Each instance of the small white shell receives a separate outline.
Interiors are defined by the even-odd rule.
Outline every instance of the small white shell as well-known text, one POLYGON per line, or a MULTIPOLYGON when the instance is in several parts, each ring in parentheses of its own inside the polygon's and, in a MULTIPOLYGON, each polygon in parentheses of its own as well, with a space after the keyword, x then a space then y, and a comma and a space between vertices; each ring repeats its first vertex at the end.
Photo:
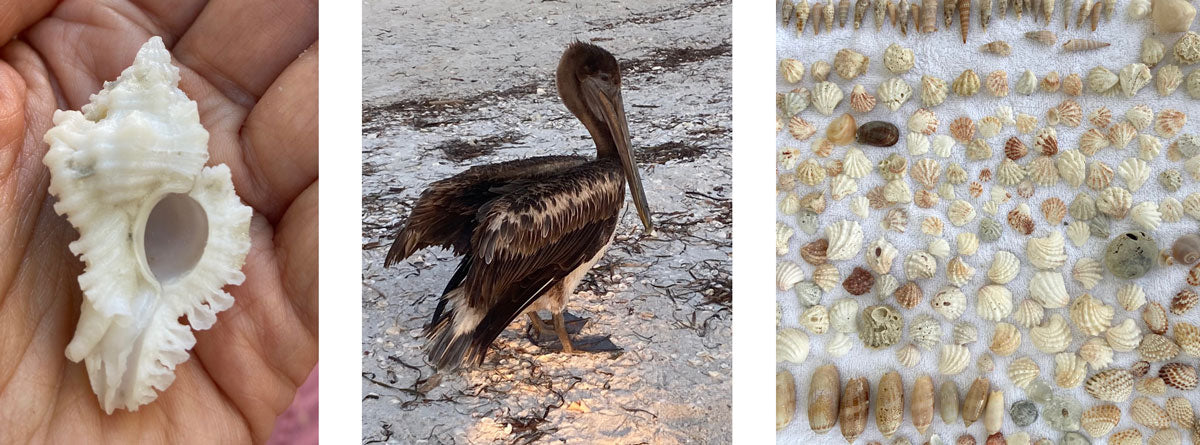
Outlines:
POLYGON ((1017 306, 1013 315, 1015 321, 1024 328, 1031 328, 1040 325, 1044 317, 1044 308, 1036 301, 1032 299, 1023 299, 1017 306))
POLYGON ((1145 293, 1142 287, 1136 283, 1128 283, 1118 289, 1116 297, 1118 302, 1125 311, 1137 311, 1147 302, 1145 293))
POLYGON ((1114 351, 1121 352, 1126 352, 1133 351, 1140 344, 1142 336, 1141 330, 1137 327, 1133 319, 1126 319, 1121 323, 1113 326, 1105 332, 1105 337, 1109 345, 1114 351))
POLYGON ((1073 187, 1078 187, 1083 184, 1086 176, 1085 174, 1086 158, 1082 153, 1076 150, 1067 150, 1059 153, 1055 162, 1058 168, 1059 174, 1065 181, 1073 187))
POLYGON ((952 343, 958 345, 965 345, 974 342, 978 339, 978 329, 976 325, 970 322, 961 322, 956 324, 952 330, 952 343))
POLYGON ((1113 351, 1104 338, 1098 337, 1091 337, 1080 348, 1079 353, 1080 357, 1088 363, 1094 369, 1102 369, 1112 363, 1113 359, 1113 351))
POLYGON ((955 287, 945 287, 940 290, 931 298, 930 303, 933 309, 948 320, 953 320, 958 318, 965 311, 966 305, 966 298, 963 292, 955 287))
POLYGON ((1085 257, 1078 260, 1072 270, 1072 275, 1075 280, 1081 284, 1084 288, 1089 290, 1095 287, 1103 277, 1103 269, 1100 263, 1096 259, 1089 257, 1085 257))
POLYGON ((908 368, 911 368, 919 364, 921 357, 921 352, 917 347, 911 344, 908 344, 903 347, 898 349, 896 354, 898 362, 902 365, 908 368))
POLYGON ((898 250, 889 242, 881 236, 880 238, 868 245, 865 251, 864 258, 867 265, 875 272, 879 274, 889 274, 894 260, 898 254, 898 250))
POLYGON ((1075 246, 1082 246, 1090 236, 1090 226, 1084 221, 1074 221, 1067 225, 1066 234, 1067 238, 1070 239, 1075 246))
POLYGON ((827 81, 823 81, 816 84, 812 91, 811 104, 815 110, 824 115, 828 116, 832 115, 833 111, 844 97, 841 88, 832 82, 827 81))
POLYGON ((953 285, 961 287, 967 284, 973 277, 975 273, 975 269, 964 261, 961 257, 956 257, 947 263, 946 273, 948 282, 953 285))
POLYGON ((858 190, 856 181, 845 174, 839 174, 832 179, 829 186, 831 197, 835 200, 839 200, 854 193, 858 190))
POLYGON ((1038 364, 1030 358, 1022 356, 1010 363, 1008 367, 1007 374, 1013 385, 1019 388, 1024 389, 1034 380, 1039 377, 1040 371, 1038 364))
POLYGON ((876 296, 882 301, 889 297, 898 289, 900 285, 897 279, 895 279, 891 274, 883 274, 876 279, 875 290, 876 296))
POLYGON ((1092 92, 1099 94, 1106 93, 1110 89, 1117 85, 1119 81, 1118 75, 1101 66, 1097 66, 1088 72, 1086 80, 1086 84, 1092 92))
POLYGON ((978 135, 986 140, 996 136, 1002 129, 1003 125, 1000 119, 994 116, 985 116, 979 120, 978 127, 978 135))
POLYGON ((1147 65, 1140 63, 1131 63, 1122 68, 1118 74, 1119 84, 1121 90, 1127 98, 1131 98, 1141 89, 1150 83, 1151 77, 1151 73, 1147 65))
POLYGON ((1177 222, 1181 220, 1183 215, 1183 208, 1179 201, 1172 197, 1165 197, 1159 204, 1159 211, 1161 212, 1162 220, 1166 222, 1177 222))
POLYGON ((935 155, 942 158, 950 157, 952 148, 954 144, 954 140, 951 136, 943 134, 934 135, 931 148, 935 155))
POLYGON ((1143 160, 1150 161, 1157 157, 1161 150, 1161 141, 1155 136, 1148 134, 1140 134, 1138 137, 1138 157, 1143 160))
POLYGON ((947 216, 949 221, 955 226, 960 227, 970 222, 975 219, 976 215, 974 207, 968 202, 964 200, 956 200, 951 202, 947 210, 947 216))
POLYGON ((940 373, 944 375, 955 375, 960 373, 966 368, 970 361, 970 352, 965 346, 957 345, 942 345, 940 350, 938 368, 940 373))
POLYGON ((776 354, 777 362, 803 363, 808 356, 810 344, 807 334, 798 329, 792 328, 784 328, 779 330, 777 337, 777 347, 776 354))
POLYGON ((1069 297, 1066 290, 1063 276, 1060 272, 1054 271, 1039 271, 1034 273, 1029 283, 1029 289, 1030 297, 1039 303, 1044 307, 1050 309, 1065 307, 1069 301, 1069 297))
POLYGON ((931 135, 936 132, 939 124, 939 120, 934 112, 926 108, 918 108, 909 118, 907 122, 907 127, 910 132, 916 132, 925 135, 931 135))
POLYGON ((1064 241, 1062 234, 1056 230, 1052 230, 1048 236, 1040 238, 1036 237, 1031 237, 1026 244, 1026 255, 1032 265, 1040 269, 1054 269, 1063 265, 1066 260, 1064 241))
POLYGON ((834 357, 840 357, 845 355, 852 349, 854 344, 850 337, 843 333, 837 332, 833 337, 826 345, 826 351, 829 356, 834 357))
POLYGON ((908 279, 913 280, 928 279, 933 277, 936 271, 937 266, 935 257, 927 252, 918 250, 911 253, 906 257, 904 265, 905 272, 908 279))
POLYGON ((795 284, 805 279, 805 273, 798 264, 790 261, 780 261, 777 265, 777 286, 780 291, 787 291, 792 289, 795 284))
POLYGON ((1073 353, 1068 352, 1064 352, 1055 355, 1054 359, 1055 363, 1055 382, 1059 387, 1066 388, 1074 388, 1080 386, 1086 376, 1086 362, 1073 353))
POLYGON ((859 306, 856 300, 848 298, 842 298, 835 302, 829 309, 830 326, 837 332, 848 333, 856 332, 857 328, 856 324, 859 306))
POLYGON ((884 187, 884 197, 887 201, 904 204, 912 202, 913 194, 907 182, 902 179, 894 179, 887 182, 884 187))
POLYGON ((909 132, 906 137, 906 143, 910 156, 919 156, 928 152, 930 147, 930 142, 927 136, 918 132, 909 132))
POLYGON ((1131 107, 1125 114, 1126 121, 1132 125, 1137 131, 1143 131, 1149 128, 1153 122, 1154 115, 1152 109, 1148 106, 1143 104, 1131 107))
POLYGON ((1098 335, 1102 333, 1110 327, 1114 314, 1114 309, 1089 295, 1091 294, 1084 293, 1075 299, 1071 305, 1069 310, 1069 314, 1073 323, 1084 333, 1088 335, 1098 335))
POLYGON ((1071 338, 1069 326, 1064 318, 1058 314, 1051 314, 1050 319, 1042 325, 1034 328, 1030 329, 1030 335, 1031 341, 1038 350, 1044 353, 1051 354, 1055 354, 1066 349, 1070 342, 1071 338))
POLYGON ((815 305, 806 309, 799 317, 799 324, 813 334, 823 334, 828 331, 830 324, 830 315, 828 310, 825 306, 819 305, 815 305))
POLYGON ((1183 78, 1182 71, 1178 65, 1170 64, 1159 68, 1157 74, 1156 89, 1161 96, 1171 96, 1182 82, 1183 78))
POLYGON ((782 256, 787 254, 789 250, 789 243, 794 233, 794 229, 787 225, 779 222, 777 222, 777 230, 776 247, 777 255, 782 256))
POLYGON ((922 314, 912 321, 909 327, 909 338, 912 343, 926 350, 930 350, 942 342, 942 333, 941 326, 937 321, 927 314, 922 314))
POLYGON ((825 232, 828 242, 828 247, 826 253, 828 260, 832 261, 847 260, 852 258, 857 255, 862 246, 863 232, 861 227, 857 221, 847 220, 842 220, 826 227, 825 232))
POLYGON ((1016 256, 1010 252, 1001 250, 997 251, 988 270, 988 277, 991 282, 999 284, 1006 284, 1012 281, 1020 271, 1020 261, 1016 256))
POLYGON ((870 161, 860 149, 856 148, 849 148, 843 161, 843 173, 852 178, 859 179, 864 177, 871 172, 872 166, 870 161))
POLYGON ((880 99, 891 111, 896 111, 911 97, 912 91, 912 87, 899 77, 894 77, 883 82, 878 91, 880 99))
POLYGON ((1144 201, 1134 206, 1130 212, 1131 218, 1135 224, 1147 230, 1154 231, 1161 223, 1163 219, 1156 202, 1151 201, 1144 201))
POLYGON ((1019 347, 1021 343, 1021 334, 1017 327, 1008 323, 1001 322, 995 324, 995 328, 989 348, 991 351, 1000 356, 1008 356, 1014 353, 1019 347))
MULTIPOLYGON (((932 238, 929 242, 926 250, 937 258, 942 259, 948 258, 950 251, 948 242, 941 238, 932 238)), ((933 220, 938 221, 935 217, 933 220)))
POLYGON ((1003 158, 996 169, 996 176, 999 184, 1005 186, 1015 186, 1025 179, 1027 172, 1025 168, 1011 159, 1003 158))
POLYGON ((1100 193, 1096 202, 1097 210, 1115 219, 1123 219, 1128 213, 1131 207, 1133 198, 1131 192, 1119 187, 1108 187, 1100 193))
POLYGON ((978 250, 979 244, 978 236, 971 232, 963 232, 957 235, 956 241, 957 251, 960 255, 969 256, 973 255, 978 250))
POLYGON ((986 320, 993 321, 998 321, 1009 315, 1013 309, 1012 295, 1010 291, 1004 286, 992 284, 984 286, 978 290, 976 308, 977 315, 986 320))
POLYGON ((1119 164, 1117 171, 1120 176, 1125 180, 1131 192, 1135 192, 1149 179, 1150 171, 1148 164, 1143 160, 1136 158, 1127 158, 1119 164))

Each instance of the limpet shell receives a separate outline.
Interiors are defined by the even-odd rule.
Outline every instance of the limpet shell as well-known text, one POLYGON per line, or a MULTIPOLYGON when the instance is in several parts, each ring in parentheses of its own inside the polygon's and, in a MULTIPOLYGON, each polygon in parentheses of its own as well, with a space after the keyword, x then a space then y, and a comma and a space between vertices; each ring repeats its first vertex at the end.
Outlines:
POLYGON ((776 354, 778 362, 803 363, 807 357, 809 352, 809 340, 807 334, 798 329, 792 328, 784 328, 779 330, 777 337, 777 347, 776 354))

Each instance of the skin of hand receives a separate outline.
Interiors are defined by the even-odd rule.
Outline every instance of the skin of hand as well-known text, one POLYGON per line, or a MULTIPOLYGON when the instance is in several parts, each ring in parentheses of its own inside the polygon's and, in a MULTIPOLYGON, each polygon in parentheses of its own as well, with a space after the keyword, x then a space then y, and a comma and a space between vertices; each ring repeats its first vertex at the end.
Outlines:
POLYGON ((316 0, 284 1, 232 0, 86 0, 76 1, 0 0, 0 87, 0 443, 265 443, 277 416, 286 409, 318 359, 318 241, 318 41, 316 0), (82 295, 76 278, 84 265, 67 247, 79 234, 52 207, 55 200, 47 191, 50 173, 41 161, 49 146, 42 141, 56 109, 77 109, 132 62, 138 48, 154 34, 162 37, 181 72, 181 87, 198 105, 202 125, 210 132, 210 164, 227 163, 242 201, 254 209, 251 227, 252 246, 243 268, 245 283, 225 288, 237 299, 210 330, 194 332, 197 340, 189 360, 176 368, 174 383, 151 403, 131 412, 122 409, 106 416, 90 386, 84 364, 69 362, 63 354, 78 321, 82 295))

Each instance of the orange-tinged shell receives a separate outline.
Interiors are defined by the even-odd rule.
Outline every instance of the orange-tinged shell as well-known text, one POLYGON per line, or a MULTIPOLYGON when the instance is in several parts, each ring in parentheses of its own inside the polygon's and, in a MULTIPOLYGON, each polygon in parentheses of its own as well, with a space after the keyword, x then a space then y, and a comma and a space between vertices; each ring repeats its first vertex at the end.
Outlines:
POLYGON ((1150 366, 1149 362, 1142 360, 1131 365, 1129 369, 1129 373, 1134 377, 1139 378, 1145 376, 1149 372, 1150 366))
POLYGON ((1052 197, 1051 198, 1044 200, 1041 205, 1041 210, 1047 222, 1053 225, 1059 225, 1063 220, 1068 210, 1066 205, 1060 198, 1052 197))
POLYGON ((1135 378, 1126 369, 1116 369, 1114 368, 1101 371, 1088 378, 1084 385, 1086 391, 1095 398, 1102 400, 1116 402, 1122 402, 1126 400, 1132 392, 1135 378))
POLYGON ((805 140, 811 137, 816 131, 815 127, 810 123, 802 118, 798 115, 791 117, 788 125, 789 131, 794 138, 801 141, 805 140))
POLYGON ((849 443, 853 443, 864 431, 868 420, 868 414, 870 402, 869 391, 870 386, 865 377, 861 377, 848 380, 840 399, 839 421, 842 435, 849 443))
POLYGON ((1155 334, 1165 334, 1168 329, 1168 321, 1166 311, 1161 304, 1154 302, 1149 302, 1143 307, 1142 314, 1142 318, 1148 328, 1155 334))
POLYGON ((813 374, 808 394, 808 416, 810 427, 814 433, 823 434, 832 429, 838 419, 839 399, 839 378, 837 368, 831 364, 827 364, 816 369, 813 374))
POLYGON ((918 378, 914 384, 910 406, 910 413, 912 417, 912 423, 921 435, 924 435, 926 431, 932 422, 934 407, 933 383, 931 377, 926 374, 918 378))
POLYGON ((1159 112, 1155 117, 1154 128, 1159 135, 1165 138, 1174 138, 1186 123, 1187 119, 1186 114, 1178 110, 1172 109, 1166 109, 1159 112))
POLYGON ((803 260, 808 263, 815 266, 826 264, 828 261, 826 253, 828 248, 828 239, 821 238, 808 243, 801 247, 800 251, 800 255, 803 260))
POLYGON ((1185 289, 1180 291, 1173 297, 1170 310, 1172 314, 1179 315, 1184 315, 1200 302, 1200 294, 1190 289, 1185 289))
POLYGON ((1195 413, 1190 401, 1183 397, 1176 396, 1168 398, 1165 404, 1165 408, 1170 418, 1181 427, 1186 430, 1192 430, 1195 425, 1195 413))
POLYGON ((1026 145, 1017 137, 1013 136, 1006 141, 1004 150, 1006 158, 1016 161, 1027 155, 1028 149, 1026 145))
POLYGON ((1140 430, 1136 428, 1131 428, 1126 430, 1118 431, 1109 437, 1109 445, 1143 445, 1143 436, 1140 430))
POLYGON ((1159 375, 1168 386, 1185 391, 1190 391, 1196 389, 1198 378, 1196 368, 1189 364, 1174 362, 1162 366, 1159 371, 1159 375))
POLYGON ((1034 140, 1034 146, 1039 152, 1046 156, 1053 156, 1058 153, 1059 149, 1056 131, 1055 131, 1053 127, 1044 127, 1043 129, 1039 130, 1034 140))
POLYGON ((966 116, 960 116, 950 123, 950 131, 952 136, 957 140, 963 143, 969 143, 974 137, 976 128, 973 120, 966 116))
POLYGON ((1082 429, 1089 435, 1094 438, 1100 438, 1108 434, 1120 421, 1121 411, 1119 407, 1113 404, 1103 404, 1089 408, 1083 412, 1080 420, 1082 429))
POLYGON ((961 413, 963 420, 965 426, 969 426, 981 417, 986 404, 990 387, 990 383, 988 379, 984 377, 978 377, 970 386, 963 403, 961 413))
POLYGON ((854 141, 856 133, 857 127, 854 117, 846 113, 831 122, 827 128, 825 134, 827 140, 838 146, 846 145, 854 141))
POLYGON ((1176 344, 1180 346, 1181 350, 1185 353, 1193 357, 1200 357, 1200 328, 1190 323, 1180 321, 1176 323, 1173 334, 1176 344))
POLYGON ((898 289, 896 291, 894 295, 897 303, 906 309, 911 309, 919 305, 923 297, 923 292, 919 285, 912 281, 908 281, 898 289))

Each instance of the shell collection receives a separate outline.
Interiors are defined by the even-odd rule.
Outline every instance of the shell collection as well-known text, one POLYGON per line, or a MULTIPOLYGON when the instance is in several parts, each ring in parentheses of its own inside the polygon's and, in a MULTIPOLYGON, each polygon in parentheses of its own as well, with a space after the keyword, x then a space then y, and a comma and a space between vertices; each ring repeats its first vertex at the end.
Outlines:
MULTIPOLYGON (((1200 34, 1190 30, 1196 9, 1183 0, 1129 1, 855 0, 851 26, 828 27, 831 2, 815 6, 803 0, 785 8, 785 28, 804 40, 849 28, 893 33, 895 42, 877 53, 858 45, 780 62, 779 73, 788 88, 777 96, 779 143, 779 263, 776 280, 780 294, 799 303, 797 325, 786 317, 779 331, 806 333, 803 358, 791 386, 821 374, 823 399, 815 403, 810 386, 808 427, 822 443, 983 443, 1183 443, 1197 439, 1196 395, 1200 346, 1200 232, 1195 229, 1200 216, 1200 132, 1193 120, 1200 94, 1200 34), (1000 60, 1029 50, 1100 59, 1083 70, 961 68, 949 73, 920 72, 941 61, 908 40, 947 31, 986 60, 1000 60), (1144 20, 1157 32, 1144 38, 1129 57, 1116 57, 1117 37, 1104 33, 1104 23, 1144 20), (808 341, 856 351, 880 362, 868 369, 807 350, 808 341), (1031 18, 1038 27, 1008 41, 986 36, 987 27, 1023 25, 1031 18), (838 305, 838 328, 824 328, 838 305), (1030 434, 1047 428, 1059 432, 1046 439, 1030 434)), ((790 339, 777 352, 777 361, 796 363, 800 340, 790 339)))

